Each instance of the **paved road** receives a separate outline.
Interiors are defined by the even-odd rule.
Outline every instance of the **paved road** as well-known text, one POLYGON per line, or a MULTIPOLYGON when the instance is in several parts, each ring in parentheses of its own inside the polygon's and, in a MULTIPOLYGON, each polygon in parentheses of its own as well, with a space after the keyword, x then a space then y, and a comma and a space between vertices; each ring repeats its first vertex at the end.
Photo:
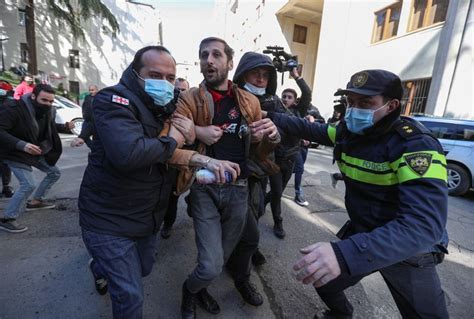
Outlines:
MULTIPOLYGON (((0 318, 109 318, 111 313, 109 298, 97 295, 87 268, 88 256, 81 239, 78 225, 77 196, 87 157, 87 148, 72 149, 67 146, 69 136, 63 136, 64 153, 59 163, 62 171, 62 177, 50 194, 58 198, 58 207, 54 210, 24 213, 20 220, 31 229, 23 234, 0 233, 0 262, 3 276, 0 292, 0 318)), ((260 222, 261 238, 261 249, 269 262, 253 273, 252 278, 265 297, 265 304, 257 308, 245 304, 235 290, 229 277, 225 272, 209 289, 221 303, 222 313, 214 317, 199 310, 199 318, 312 318, 315 313, 320 313, 325 309, 311 287, 303 286, 294 279, 291 266, 299 256, 298 248, 317 241, 336 240, 335 233, 347 218, 343 203, 344 186, 340 183, 335 190, 331 187, 328 173, 336 170, 331 164, 330 150, 310 150, 304 180, 304 187, 310 204, 309 208, 300 207, 293 202, 292 180, 286 191, 283 201, 284 225, 288 235, 285 240, 278 240, 272 232, 271 214, 267 213, 260 222)), ((184 202, 180 200, 178 217, 172 236, 169 240, 158 239, 157 262, 151 275, 145 279, 145 318, 179 318, 180 286, 194 265, 196 254, 191 220, 185 215, 184 202)), ((453 318, 470 318, 474 308, 471 289, 474 285, 474 239, 471 228, 474 223, 474 192, 462 198, 450 198, 448 228, 452 241, 449 257, 439 268, 440 276, 447 293, 450 313, 453 318)), ((356 309, 355 318, 399 318, 394 304, 380 276, 375 274, 366 278, 359 284, 349 289, 348 294, 356 309)), ((0 200, 0 210, 5 204, 5 200, 0 200)))

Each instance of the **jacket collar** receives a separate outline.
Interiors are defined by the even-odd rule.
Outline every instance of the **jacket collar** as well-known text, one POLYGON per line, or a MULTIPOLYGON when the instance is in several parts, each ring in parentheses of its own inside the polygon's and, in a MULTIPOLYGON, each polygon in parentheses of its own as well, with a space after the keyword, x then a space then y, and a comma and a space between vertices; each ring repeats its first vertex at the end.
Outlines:
POLYGON ((152 98, 146 93, 139 83, 136 75, 133 71, 130 64, 127 69, 124 71, 120 80, 120 83, 126 87, 138 97, 148 108, 152 107, 154 102, 152 98))

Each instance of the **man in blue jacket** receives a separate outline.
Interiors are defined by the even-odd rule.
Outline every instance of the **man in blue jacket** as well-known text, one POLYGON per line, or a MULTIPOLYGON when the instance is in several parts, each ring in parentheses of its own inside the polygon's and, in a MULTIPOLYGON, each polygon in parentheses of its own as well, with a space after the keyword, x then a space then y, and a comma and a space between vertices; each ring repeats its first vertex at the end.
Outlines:
MULTIPOLYGON (((104 295, 108 290, 111 297, 114 318, 142 318, 143 290, 142 278, 151 272, 155 257, 156 234, 160 227, 166 210, 171 190, 170 176, 165 164, 171 158, 177 147, 181 147, 185 141, 190 143, 194 141, 194 126, 187 126, 183 122, 178 125, 180 134, 170 132, 168 136, 162 136, 165 121, 173 113, 174 85, 176 69, 175 61, 167 49, 161 46, 151 46, 140 49, 136 54, 132 63, 124 72, 119 84, 103 89, 95 96, 93 104, 94 130, 95 134, 91 153, 81 186, 78 200, 83 240, 92 258, 89 264, 99 293, 104 295)), ((190 155, 185 164, 203 166, 210 161, 209 157, 188 151, 190 155)), ((236 173, 228 164, 214 159, 208 168, 216 172, 218 166, 232 173, 235 180, 236 173)))
MULTIPOLYGON (((345 296, 344 290, 372 272, 379 270, 387 284, 403 318, 448 318, 446 302, 435 267, 445 256, 448 241, 446 229, 447 209, 446 160, 441 146, 425 127, 413 119, 400 117, 400 101, 403 91, 399 77, 390 72, 382 70, 364 70, 353 75, 342 94, 347 94, 348 107, 344 120, 337 127, 326 124, 310 123, 304 120, 270 112, 266 114, 276 125, 290 134, 325 145, 334 146, 334 159, 340 168, 346 187, 345 202, 350 221, 338 232, 339 242, 319 242, 300 250, 304 255, 294 266, 298 280, 314 285, 319 295, 330 309, 329 316, 340 318, 352 318, 353 308, 345 296)), ((254 123, 253 130, 258 130, 261 123, 254 123)))

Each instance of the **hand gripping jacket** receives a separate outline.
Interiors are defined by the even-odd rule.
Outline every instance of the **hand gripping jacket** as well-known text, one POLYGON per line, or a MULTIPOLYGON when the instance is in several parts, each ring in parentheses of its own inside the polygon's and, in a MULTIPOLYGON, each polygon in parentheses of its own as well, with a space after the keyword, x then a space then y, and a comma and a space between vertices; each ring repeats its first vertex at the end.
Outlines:
POLYGON ((325 145, 334 146, 334 158, 343 174, 346 187, 345 205, 351 220, 351 226, 349 230, 338 244, 351 275, 365 274, 401 261, 420 253, 433 252, 446 252, 448 239, 445 227, 447 216, 447 182, 446 161, 441 145, 424 126, 412 119, 389 115, 363 135, 357 135, 348 131, 344 122, 336 127, 327 124, 309 123, 301 119, 288 117, 273 113, 268 113, 275 124, 290 134, 325 145))

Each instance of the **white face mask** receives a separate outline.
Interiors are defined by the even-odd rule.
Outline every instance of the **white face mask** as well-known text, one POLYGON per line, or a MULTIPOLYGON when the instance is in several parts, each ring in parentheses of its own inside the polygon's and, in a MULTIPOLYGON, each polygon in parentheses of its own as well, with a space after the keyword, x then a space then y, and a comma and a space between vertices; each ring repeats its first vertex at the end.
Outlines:
POLYGON ((245 89, 251 93, 258 96, 263 96, 266 92, 266 88, 260 88, 253 85, 247 82, 246 83, 244 86, 245 89))

